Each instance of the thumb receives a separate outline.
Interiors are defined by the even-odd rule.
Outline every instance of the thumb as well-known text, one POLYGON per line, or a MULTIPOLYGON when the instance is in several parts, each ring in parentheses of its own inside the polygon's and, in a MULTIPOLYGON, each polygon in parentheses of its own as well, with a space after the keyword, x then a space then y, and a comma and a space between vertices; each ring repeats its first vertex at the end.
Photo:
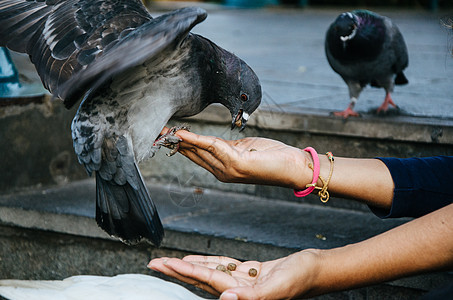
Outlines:
POLYGON ((220 296, 219 300, 231 300, 246 299, 250 300, 251 299, 258 299, 259 295, 256 293, 256 289, 253 288, 255 287, 239 287, 237 288, 229 289, 224 291, 220 296))
POLYGON ((237 294, 231 291, 227 291, 229 290, 225 291, 221 294, 219 299, 222 300, 237 300, 239 299, 237 294))

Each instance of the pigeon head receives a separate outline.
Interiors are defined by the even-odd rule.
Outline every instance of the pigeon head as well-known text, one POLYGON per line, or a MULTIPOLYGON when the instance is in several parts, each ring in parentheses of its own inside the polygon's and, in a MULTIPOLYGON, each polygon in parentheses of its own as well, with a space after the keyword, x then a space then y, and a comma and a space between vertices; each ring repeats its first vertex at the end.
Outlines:
POLYGON ((355 10, 353 11, 340 14, 330 26, 326 34, 326 50, 334 57, 343 62, 347 62, 361 60, 371 60, 377 57, 381 50, 386 36, 386 30, 383 18, 375 13, 365 10, 355 10))
POLYGON ((261 86, 258 78, 254 71, 242 60, 233 54, 222 49, 221 60, 217 70, 214 75, 213 93, 218 102, 219 102, 229 109, 232 117, 232 129, 238 127, 241 132, 244 129, 251 114, 256 110, 260 103, 262 97, 261 86))
POLYGON ((238 88, 234 89, 231 96, 228 100, 227 108, 229 109, 232 116, 232 122, 231 129, 238 127, 241 132, 244 129, 251 113, 253 113, 259 105, 262 97, 261 86, 258 77, 254 72, 245 62, 238 58, 239 63, 238 72, 238 88))
POLYGON ((353 39, 357 33, 358 28, 358 24, 357 17, 353 14, 349 12, 347 12, 338 16, 335 22, 334 23, 333 29, 335 33, 339 37, 342 42, 346 42, 349 40, 353 39))

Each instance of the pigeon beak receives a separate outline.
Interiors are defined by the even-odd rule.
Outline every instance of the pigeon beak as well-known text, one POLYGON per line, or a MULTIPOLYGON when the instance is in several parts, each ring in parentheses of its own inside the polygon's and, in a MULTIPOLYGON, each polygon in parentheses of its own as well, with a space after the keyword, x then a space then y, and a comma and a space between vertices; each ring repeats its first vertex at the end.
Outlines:
POLYGON ((245 128, 245 127, 250 115, 242 110, 241 108, 235 116, 233 116, 231 129, 233 130, 236 126, 237 127, 239 128, 239 132, 243 131, 245 128))
POLYGON ((356 34, 357 30, 357 27, 354 23, 352 31, 348 36, 340 36, 341 41, 344 42, 345 42, 354 38, 356 34))

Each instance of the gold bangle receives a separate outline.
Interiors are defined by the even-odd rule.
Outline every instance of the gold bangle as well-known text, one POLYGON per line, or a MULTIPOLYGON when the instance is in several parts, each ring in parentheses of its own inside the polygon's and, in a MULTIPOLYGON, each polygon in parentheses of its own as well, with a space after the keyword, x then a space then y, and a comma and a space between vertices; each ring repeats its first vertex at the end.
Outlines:
MULTIPOLYGON (((329 192, 327 191, 329 182, 330 182, 333 173, 334 165, 334 158, 332 153, 328 152, 324 155, 326 155, 330 162, 330 169, 328 178, 325 181, 321 175, 319 175, 319 179, 320 179, 323 185, 322 187, 315 186, 315 189, 319 190, 318 195, 320 197, 320 201, 324 203, 328 202, 330 198, 329 192)), ((313 168, 311 164, 308 165, 311 169, 313 168)))

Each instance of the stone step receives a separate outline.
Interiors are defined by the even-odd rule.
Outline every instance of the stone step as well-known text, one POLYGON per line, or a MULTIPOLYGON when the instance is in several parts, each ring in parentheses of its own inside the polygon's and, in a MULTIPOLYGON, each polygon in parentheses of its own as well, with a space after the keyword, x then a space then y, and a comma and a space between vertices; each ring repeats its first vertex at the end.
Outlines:
MULTIPOLYGON (((381 220, 369 213, 326 207, 319 207, 251 196, 208 189, 189 189, 175 185, 149 184, 149 190, 159 210, 166 232, 161 248, 157 249, 149 245, 125 246, 116 239, 110 237, 97 226, 94 219, 95 183, 91 180, 83 180, 60 186, 38 189, 0 196, 0 237, 2 244, 0 255, 2 263, 2 278, 51 279, 83 273, 108 275, 113 273, 136 272, 144 273, 148 272, 144 267, 150 256, 181 256, 188 253, 231 256, 243 260, 270 260, 307 248, 333 248, 363 240, 409 221, 409 219, 381 220), (104 257, 98 253, 100 247, 105 251, 104 244, 115 243, 104 257), (44 252, 35 249, 34 243, 44 243, 49 249, 44 252), (67 256, 63 255, 59 247, 68 251, 67 256), (105 268, 114 264, 114 270, 105 268), (11 254, 12 249, 16 249, 17 253, 11 254), (43 242, 47 238, 55 241, 43 242), (31 259, 39 254, 38 260, 31 259), (74 271, 74 263, 79 271, 74 271), (49 259, 51 266, 45 264, 49 259), (49 257, 55 253, 55 258, 49 257)), ((396 287, 419 294, 446 283, 453 278, 452 274, 437 273, 400 280, 373 288, 382 290, 384 286, 396 287)))

